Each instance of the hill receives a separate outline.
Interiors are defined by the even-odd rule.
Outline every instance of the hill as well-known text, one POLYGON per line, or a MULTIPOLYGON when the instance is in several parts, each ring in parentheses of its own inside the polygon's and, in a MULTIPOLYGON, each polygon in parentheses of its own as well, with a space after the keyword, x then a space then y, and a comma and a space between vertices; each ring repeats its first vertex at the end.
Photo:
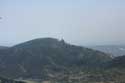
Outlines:
POLYGON ((67 74, 70 72, 79 72, 85 69, 87 70, 88 68, 93 70, 94 69, 99 68, 97 67, 102 68, 104 65, 106 63, 112 59, 109 55, 102 52, 93 50, 88 48, 83 47, 69 44, 64 41, 65 40, 60 40, 52 38, 41 38, 37 39, 25 42, 14 46, 4 50, 0 51, 0 75, 2 75, 6 77, 16 78, 20 78, 39 79, 47 79, 57 77, 60 75, 63 76, 65 76, 66 72, 67 74))

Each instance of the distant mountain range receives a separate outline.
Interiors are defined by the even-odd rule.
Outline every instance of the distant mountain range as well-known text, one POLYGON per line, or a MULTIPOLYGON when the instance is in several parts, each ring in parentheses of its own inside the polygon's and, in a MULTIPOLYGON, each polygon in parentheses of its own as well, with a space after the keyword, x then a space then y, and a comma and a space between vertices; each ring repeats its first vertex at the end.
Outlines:
POLYGON ((125 45, 105 45, 103 46, 89 46, 89 48, 90 48, 104 52, 110 54, 115 57, 125 55, 125 45))
POLYGON ((122 80, 118 78, 120 76, 118 75, 122 75, 121 78, 124 77, 125 77, 124 71, 125 66, 123 65, 125 64, 124 60, 125 60, 124 56, 113 58, 112 58, 110 54, 107 54, 103 52, 84 47, 80 46, 72 45, 67 43, 63 40, 64 39, 60 40, 53 38, 41 38, 32 40, 4 49, 0 49, 0 75, 4 77, 15 79, 39 79, 43 81, 50 80, 55 82, 60 81, 59 83, 70 83, 66 81, 71 81, 76 80, 77 82, 69 82, 71 83, 85 83, 83 82, 91 83, 94 81, 99 81, 99 82, 107 80, 108 81, 122 80), (120 74, 115 73, 117 71, 112 69, 116 68, 117 70, 120 74), (124 70, 120 72, 119 72, 119 68, 124 70), (118 77, 112 77, 113 75, 117 75, 118 77), (80 80, 83 80, 79 82, 78 81, 80 80), (120 68, 119 66, 120 64, 120 68))

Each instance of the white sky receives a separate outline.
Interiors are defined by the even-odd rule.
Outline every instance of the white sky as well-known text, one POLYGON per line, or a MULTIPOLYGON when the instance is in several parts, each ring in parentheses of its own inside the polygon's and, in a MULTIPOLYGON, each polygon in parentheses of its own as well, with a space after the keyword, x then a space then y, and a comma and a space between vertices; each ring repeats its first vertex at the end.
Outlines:
POLYGON ((62 38, 68 42, 73 44, 84 45, 96 45, 117 44, 125 44, 125 0, 0 0, 0 17, 2 17, 2 19, 0 19, 0 45, 10 46, 29 40, 37 38, 48 37, 52 37, 61 39, 62 38))

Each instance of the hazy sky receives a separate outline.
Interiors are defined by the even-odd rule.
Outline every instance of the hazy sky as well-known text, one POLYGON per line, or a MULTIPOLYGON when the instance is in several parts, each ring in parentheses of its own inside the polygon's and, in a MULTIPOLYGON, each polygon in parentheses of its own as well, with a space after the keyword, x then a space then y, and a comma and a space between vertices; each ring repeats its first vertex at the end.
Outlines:
POLYGON ((116 44, 125 44, 125 0, 0 0, 0 17, 3 19, 0 19, 0 45, 11 46, 18 43, 37 38, 48 37, 52 37, 62 39, 60 38, 64 38, 67 42, 74 44, 83 45, 95 45, 116 44))

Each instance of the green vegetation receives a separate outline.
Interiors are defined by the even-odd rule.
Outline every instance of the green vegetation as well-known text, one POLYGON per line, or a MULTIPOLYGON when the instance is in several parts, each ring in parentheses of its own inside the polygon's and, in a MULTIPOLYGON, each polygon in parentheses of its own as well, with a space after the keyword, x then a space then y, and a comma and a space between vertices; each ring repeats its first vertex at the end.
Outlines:
POLYGON ((25 83, 27 82, 20 81, 16 81, 14 80, 1 77, 0 78, 0 83, 25 83))
POLYGON ((107 62, 112 59, 110 56, 102 52, 97 51, 83 47, 72 45, 65 43, 66 42, 62 40, 60 41, 56 39, 50 38, 42 38, 44 39, 39 39, 33 40, 20 44, 14 46, 4 50, 0 51, 0 59, 4 61, 0 62, 0 74, 6 76, 6 77, 17 78, 21 78, 19 77, 26 78, 31 78, 35 79, 48 78, 48 74, 58 73, 58 72, 62 73, 66 73, 70 71, 80 71, 83 69, 88 68, 92 68, 103 67, 106 63, 107 62))
POLYGON ((114 58, 114 59, 109 55, 102 52, 83 47, 79 46, 71 45, 67 43, 63 40, 59 40, 51 38, 41 38, 43 39, 30 40, 32 41, 25 42, 6 49, 1 49, 0 52, 0 75, 10 78, 14 79, 18 79, 20 78, 27 83, 76 83, 125 83, 125 69, 124 71, 125 65, 124 67, 125 61, 125 57, 123 56, 114 58))

